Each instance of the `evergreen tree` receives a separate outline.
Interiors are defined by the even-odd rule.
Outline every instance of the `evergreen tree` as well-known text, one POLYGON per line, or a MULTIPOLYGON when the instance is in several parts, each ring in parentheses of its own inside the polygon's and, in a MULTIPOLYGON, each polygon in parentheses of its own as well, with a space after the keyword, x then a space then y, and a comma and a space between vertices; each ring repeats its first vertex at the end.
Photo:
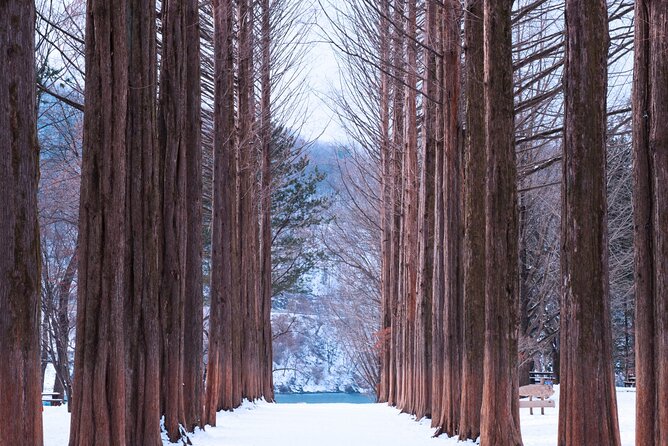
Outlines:
POLYGON ((306 145, 300 143, 296 136, 284 127, 274 127, 272 136, 271 165, 273 182, 272 187, 271 217, 272 233, 272 287, 275 307, 284 307, 286 303, 286 295, 290 293, 300 293, 309 290, 306 281, 308 275, 324 257, 324 249, 317 243, 315 229, 327 221, 326 211, 331 205, 330 197, 318 190, 327 176, 316 167, 312 166, 308 154, 305 153, 306 145))

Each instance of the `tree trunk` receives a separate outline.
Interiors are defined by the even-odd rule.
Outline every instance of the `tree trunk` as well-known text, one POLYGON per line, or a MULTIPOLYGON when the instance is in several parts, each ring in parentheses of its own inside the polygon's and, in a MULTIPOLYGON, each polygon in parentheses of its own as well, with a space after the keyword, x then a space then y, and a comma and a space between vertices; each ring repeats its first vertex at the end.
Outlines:
POLYGON ((459 431, 460 440, 477 439, 480 434, 480 415, 482 398, 484 350, 485 316, 485 282, 486 276, 485 261, 485 210, 486 167, 485 146, 485 110, 483 77, 484 69, 483 36, 483 0, 468 0, 465 10, 465 80, 466 84, 465 99, 466 130, 464 163, 465 177, 464 189, 465 209, 464 223, 465 227, 463 266, 464 270, 463 297, 463 338, 461 408, 459 431))
POLYGON ((0 263, 0 309, 0 358, 0 437, 3 443, 36 446, 43 445, 41 398, 40 339, 39 333, 40 315, 40 249, 37 211, 37 194, 39 170, 39 152, 36 134, 36 111, 34 53, 34 31, 35 9, 34 2, 9 1, 0 3, 0 54, 4 55, 0 68, 0 144, 3 148, 3 156, 0 162, 0 194, 3 200, 0 212, 0 229, 3 236, 0 244, 3 254, 0 263))
POLYGON ((201 342, 202 314, 201 266, 196 263, 201 260, 201 180, 199 134, 200 109, 199 102, 199 33, 197 3, 192 1, 184 3, 171 0, 165 0, 162 5, 162 55, 160 91, 160 137, 163 193, 162 214, 164 222, 163 237, 162 305, 165 310, 163 325, 163 359, 164 373, 162 402, 166 429, 171 442, 180 439, 180 424, 190 430, 199 423, 200 381, 201 342))
POLYGON ((184 402, 186 429, 193 431, 195 427, 202 427, 203 405, 203 285, 202 270, 203 232, 202 188, 201 102, 200 67, 200 41, 199 2, 195 0, 186 0, 185 5, 185 63, 185 98, 187 105, 184 138, 189 144, 185 157, 186 167, 186 215, 187 235, 185 281, 185 292, 184 365, 183 376, 184 384, 183 393, 187 396, 184 402))
POLYGON ((434 209, 435 201, 434 194, 435 152, 437 148, 437 129, 441 121, 440 106, 432 99, 437 96, 438 88, 436 76, 436 51, 440 46, 440 35, 436 26, 438 4, 430 0, 426 6, 426 18, 424 59, 426 60, 426 71, 423 86, 424 95, 423 104, 423 142, 420 183, 418 235, 418 265, 419 263, 416 326, 416 391, 418 395, 415 406, 415 414, 418 419, 431 415, 432 393, 432 286, 434 251, 434 209))
MULTIPOLYGON (((432 427, 439 427, 442 414, 442 399, 444 380, 444 320, 443 316, 444 312, 444 232, 443 228, 445 216, 444 211, 443 184, 444 160, 444 146, 445 114, 443 110, 445 106, 445 98, 443 86, 444 72, 444 64, 437 59, 435 63, 436 69, 435 84, 437 108, 436 112, 438 119, 435 134, 436 144, 434 162, 434 214, 432 288, 432 362, 431 405, 432 427)), ((435 37, 440 43, 436 50, 442 53, 444 40, 443 17, 444 12, 442 3, 435 2, 435 37)))
POLYGON ((240 367, 240 363, 233 360, 233 338, 228 334, 224 339, 222 330, 232 328, 233 314, 233 303, 237 298, 234 292, 232 269, 233 241, 235 236, 236 169, 234 103, 233 6, 231 0, 216 0, 214 4, 215 35, 214 40, 215 65, 214 136, 213 210, 212 231, 211 304, 209 328, 209 350, 207 370, 204 424, 216 425, 216 412, 221 409, 233 409, 233 366, 240 367))
POLYGON ((404 375, 405 353, 402 348, 402 341, 404 326, 402 297, 399 292, 401 261, 401 190, 402 154, 404 142, 405 68, 403 56, 405 43, 404 38, 404 8, 405 0, 399 0, 395 2, 392 18, 394 25, 391 32, 391 51, 390 49, 392 79, 391 92, 391 120, 393 125, 390 146, 390 171, 389 175, 390 199, 390 216, 391 221, 390 242, 390 300, 393 314, 392 333, 393 358, 391 388, 394 392, 390 399, 390 403, 401 407, 403 403, 404 391, 404 375))
POLYGON ((125 337, 124 304, 127 282, 125 259, 128 250, 125 221, 126 199, 126 135, 128 80, 128 63, 126 23, 126 1, 120 1, 111 6, 104 1, 89 0, 87 8, 86 55, 86 110, 84 121, 81 191, 79 219, 79 261, 76 341, 70 438, 70 446, 103 445, 123 445, 126 432, 125 351, 125 337))
POLYGON ((608 21, 605 0, 566 0, 566 53, 564 70, 565 113, 562 194, 562 250, 561 254, 562 290, 560 319, 561 369, 560 374, 561 386, 559 414, 559 445, 604 444, 614 446, 620 444, 612 363, 612 347, 608 283, 608 253, 606 187, 606 109, 608 21))
MULTIPOLYGON (((57 318, 54 329, 57 356, 56 373, 56 377, 62 388, 61 395, 65 397, 68 402, 71 401, 72 391, 72 381, 70 372, 69 347, 69 332, 70 328, 69 309, 69 305, 72 285, 76 276, 78 264, 78 247, 75 247, 74 252, 68 263, 65 273, 59 284, 58 291, 58 301, 57 318)), ((68 411, 71 411, 71 405, 68 404, 68 411)), ((58 391, 54 388, 54 392, 58 391)))
POLYGON ((160 388, 163 375, 161 368, 161 314, 160 289, 162 260, 161 256, 163 223, 160 210, 162 197, 161 190, 161 163, 157 139, 156 80, 156 13, 154 0, 129 0, 127 12, 128 57, 128 81, 126 135, 126 194, 125 223, 129 249, 125 256, 128 276, 125 306, 126 321, 123 330, 126 335, 126 438, 127 444, 142 444, 147 446, 161 444, 160 431, 160 388))
POLYGON ((636 369, 637 389, 636 412, 636 445, 655 446, 668 444, 668 372, 665 365, 668 361, 668 343, 666 339, 668 331, 668 198, 665 192, 665 186, 668 182, 668 131, 665 124, 668 111, 668 63, 666 56, 668 49, 668 5, 664 2, 653 2, 646 0, 637 0, 635 6, 635 58, 633 96, 633 151, 635 279, 636 299, 636 369))
POLYGON ((271 143, 272 127, 271 104, 271 27, 270 16, 271 12, 269 0, 261 0, 261 7, 261 115, 261 124, 262 182, 261 194, 262 198, 262 241, 261 258, 262 262, 261 277, 262 326, 262 335, 260 342, 263 347, 262 355, 261 370, 263 378, 261 391, 267 401, 273 401, 274 397, 273 388, 273 368, 271 322, 272 290, 272 274, 271 251, 272 239, 271 216, 271 143))
POLYGON ((484 67, 485 122, 487 174, 485 210, 486 216, 486 248, 485 252, 487 279, 485 286, 485 338, 482 405, 481 412, 481 446, 522 446, 519 422, 519 405, 517 359, 518 311, 518 236, 517 191, 514 138, 513 71, 512 64, 511 19, 512 0, 495 1, 484 0, 484 67))
POLYGON ((441 223, 441 230, 443 234, 443 269, 440 277, 443 296, 443 332, 444 362, 440 417, 438 424, 440 431, 450 436, 457 435, 459 426, 462 361, 462 291, 460 277, 460 248, 461 230, 460 197, 461 175, 459 111, 461 73, 460 72, 461 31, 460 20, 461 8, 459 0, 447 0, 443 8, 443 79, 442 84, 444 99, 443 105, 444 153, 441 169, 442 174, 437 187, 442 188, 443 219, 441 223))
POLYGON ((380 7, 382 12, 379 21, 380 80, 379 117, 380 122, 379 135, 381 174, 381 189, 380 208, 381 230, 381 325, 379 334, 380 354, 381 359, 378 398, 380 402, 390 402, 392 381, 391 376, 393 372, 391 359, 393 355, 391 339, 392 327, 392 312, 390 294, 390 254, 391 250, 390 245, 391 222, 390 199, 391 182, 390 177, 389 112, 389 56, 390 52, 389 29, 389 0, 382 0, 380 7))

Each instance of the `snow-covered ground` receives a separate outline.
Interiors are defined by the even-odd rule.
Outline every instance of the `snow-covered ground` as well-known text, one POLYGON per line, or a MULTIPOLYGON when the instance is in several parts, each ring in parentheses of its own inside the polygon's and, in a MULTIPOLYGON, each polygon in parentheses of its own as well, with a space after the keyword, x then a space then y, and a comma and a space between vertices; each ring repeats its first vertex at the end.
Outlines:
MULTIPOLYGON (((361 446, 444 446, 469 444, 442 437, 432 438, 433 430, 429 425, 429 420, 416 421, 411 417, 383 404, 270 404, 262 402, 246 404, 233 412, 220 412, 217 419, 218 427, 196 432, 191 438, 194 446, 361 446)), ((557 409, 546 409, 546 415, 541 416, 539 410, 533 410, 536 415, 530 416, 528 409, 521 409, 521 427, 525 446, 556 446, 557 428, 557 409)), ((65 407, 44 407, 45 446, 62 446, 67 444, 69 417, 65 407)), ((634 446, 635 392, 618 388, 618 401, 622 446, 634 446)))

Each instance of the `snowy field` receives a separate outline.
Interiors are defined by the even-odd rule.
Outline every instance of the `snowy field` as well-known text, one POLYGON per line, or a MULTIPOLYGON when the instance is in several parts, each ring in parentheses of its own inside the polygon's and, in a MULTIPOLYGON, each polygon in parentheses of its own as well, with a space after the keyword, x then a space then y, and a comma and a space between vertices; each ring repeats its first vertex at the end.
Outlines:
MULTIPOLYGON (((468 443, 458 443, 456 439, 432 438, 433 431, 429 426, 429 420, 417 422, 410 416, 382 404, 271 404, 261 402, 245 404, 234 412, 220 412, 217 419, 218 427, 196 432, 192 438, 193 446, 376 446, 440 446, 472 444, 468 443)), ((540 409, 533 410, 536 415, 531 416, 528 409, 521 409, 522 434, 525 446, 556 446, 557 428, 557 409, 548 409, 545 416, 540 416, 540 409)), ((66 407, 44 407, 45 446, 67 446, 69 419, 66 407)), ((634 446, 635 392, 618 388, 618 401, 622 446, 634 446)))

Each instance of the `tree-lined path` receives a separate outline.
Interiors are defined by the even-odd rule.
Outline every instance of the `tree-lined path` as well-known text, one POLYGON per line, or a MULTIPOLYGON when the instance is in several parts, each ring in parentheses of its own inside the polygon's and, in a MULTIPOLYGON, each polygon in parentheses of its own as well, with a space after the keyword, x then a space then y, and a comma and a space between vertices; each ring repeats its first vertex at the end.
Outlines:
MULTIPOLYGON (((472 444, 472 442, 458 443, 456 439, 449 439, 444 436, 433 438, 434 429, 430 427, 430 419, 425 419, 418 423, 412 417, 384 404, 349 404, 345 403, 323 404, 268 404, 263 402, 256 404, 245 403, 233 412, 222 412, 217 415, 217 428, 206 427, 205 431, 197 431, 191 439, 194 446, 314 446, 448 446, 472 444)), ((556 446, 558 409, 548 409, 545 415, 531 415, 524 408, 521 412, 521 426, 525 446, 556 446)), ((620 432, 623 446, 634 446, 634 415, 635 392, 620 392, 618 396, 620 408, 620 432)), ((67 432, 60 429, 59 423, 68 416, 62 408, 47 408, 45 420, 46 446, 59 446, 59 439, 66 439, 67 432)))

